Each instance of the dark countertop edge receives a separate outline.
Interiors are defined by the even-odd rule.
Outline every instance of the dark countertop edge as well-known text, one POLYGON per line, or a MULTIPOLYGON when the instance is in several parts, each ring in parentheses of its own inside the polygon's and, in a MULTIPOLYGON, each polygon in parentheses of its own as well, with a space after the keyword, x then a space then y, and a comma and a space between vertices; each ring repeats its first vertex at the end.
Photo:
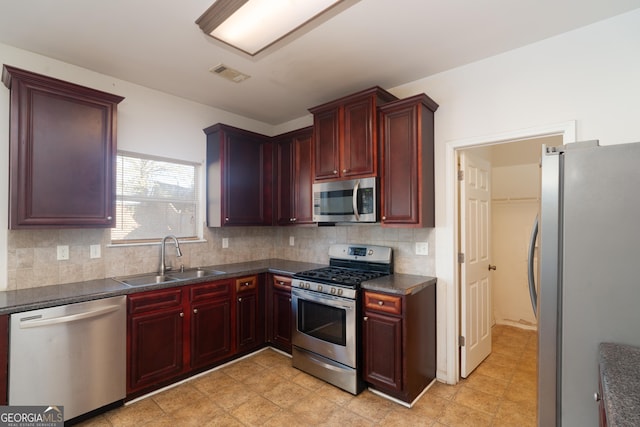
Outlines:
POLYGON ((16 290, 0 291, 0 315, 27 311, 99 299, 148 291, 189 285, 238 277, 245 275, 265 273, 292 275, 298 272, 311 269, 324 267, 327 265, 306 262, 277 259, 260 260, 218 265, 204 266, 202 268, 218 270, 226 273, 213 276, 134 287, 123 284, 112 278, 108 278, 16 290))
POLYGON ((599 348, 599 365, 602 384, 602 390, 604 403, 608 424, 612 426, 636 426, 640 424, 640 347, 623 344, 611 343, 600 343, 599 348))
POLYGON ((417 293, 429 286, 437 284, 437 278, 428 276, 424 276, 404 274, 394 274, 389 276, 385 276, 362 283, 362 289, 382 292, 401 295, 409 295, 417 293))
MULTIPOLYGON (((123 284, 112 278, 98 279, 87 281, 53 285, 20 290, 0 291, 0 315, 9 314, 99 299, 148 291, 227 279, 247 275, 265 273, 292 275, 299 272, 327 266, 323 264, 279 259, 264 259, 236 263, 205 266, 200 267, 225 272, 214 276, 133 287, 123 284)), ((434 277, 402 274, 394 274, 362 283, 362 289, 405 295, 418 292, 436 281, 434 277)))

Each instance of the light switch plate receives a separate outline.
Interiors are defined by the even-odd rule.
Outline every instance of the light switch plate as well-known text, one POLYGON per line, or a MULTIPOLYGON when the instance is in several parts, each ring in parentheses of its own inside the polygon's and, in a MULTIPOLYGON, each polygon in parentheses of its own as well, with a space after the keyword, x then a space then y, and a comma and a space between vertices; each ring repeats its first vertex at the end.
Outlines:
POLYGON ((228 248, 229 246, 229 239, 227 238, 222 238, 222 248, 228 248))
POLYGON ((289 236, 289 245, 291 246, 295 246, 295 240, 294 236, 289 236))
POLYGON ((69 258, 69 246, 67 245, 58 245, 57 248, 57 260, 68 260, 69 258))
POLYGON ((419 255, 428 255, 429 251, 429 247, 428 242, 416 242, 416 254, 419 255))
POLYGON ((93 244, 95 245, 90 245, 90 258, 94 259, 102 257, 101 256, 101 246, 98 244, 93 244))

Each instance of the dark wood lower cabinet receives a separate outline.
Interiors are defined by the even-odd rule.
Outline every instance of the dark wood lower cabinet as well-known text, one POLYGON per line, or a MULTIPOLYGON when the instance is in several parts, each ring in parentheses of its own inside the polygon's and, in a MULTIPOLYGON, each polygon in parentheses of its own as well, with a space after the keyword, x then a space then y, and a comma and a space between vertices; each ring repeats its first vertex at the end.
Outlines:
POLYGON ((127 348, 128 357, 127 377, 127 394, 131 394, 152 386, 161 386, 182 374, 184 370, 184 315, 182 293, 180 289, 165 290, 146 292, 129 296, 128 303, 127 348))
POLYGON ((8 328, 9 324, 9 315, 0 315, 0 405, 8 405, 8 356, 9 334, 8 328))
POLYGON ((191 368, 199 368, 230 357, 233 353, 232 332, 232 291, 230 281, 218 282, 192 286, 189 291, 191 304, 190 310, 191 324, 190 336, 191 368))
POLYGON ((435 294, 436 286, 434 282, 416 293, 408 295, 399 295, 368 291, 364 291, 363 310, 364 380, 374 388, 392 397, 411 404, 435 378, 436 370, 436 317, 435 294))
POLYGON ((255 275, 236 279, 229 279, 141 293, 130 295, 128 300, 127 373, 127 398, 132 398, 169 384, 177 380, 228 361, 241 354, 256 350, 265 344, 263 286, 259 286, 265 275, 255 275))
POLYGON ((259 291, 264 287, 259 286, 259 276, 250 276, 241 278, 235 279, 236 297, 236 335, 237 349, 238 353, 244 353, 255 349, 263 345, 265 340, 264 313, 264 303, 259 291))
POLYGON ((291 297, 291 277, 279 275, 273 275, 270 280, 271 284, 269 288, 268 320, 269 330, 268 334, 270 343, 274 347, 291 354, 292 350, 292 324, 291 297))

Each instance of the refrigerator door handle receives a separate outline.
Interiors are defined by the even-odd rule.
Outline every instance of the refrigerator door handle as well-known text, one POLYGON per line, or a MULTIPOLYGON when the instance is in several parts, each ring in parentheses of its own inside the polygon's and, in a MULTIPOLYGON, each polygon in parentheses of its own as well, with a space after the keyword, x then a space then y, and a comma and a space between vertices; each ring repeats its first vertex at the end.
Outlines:
POLYGON ((532 229, 529 245, 528 258, 528 276, 529 292, 534 315, 537 319, 537 295, 535 283, 534 270, 534 260, 536 241, 538 233, 539 223, 539 219, 537 214, 532 229))

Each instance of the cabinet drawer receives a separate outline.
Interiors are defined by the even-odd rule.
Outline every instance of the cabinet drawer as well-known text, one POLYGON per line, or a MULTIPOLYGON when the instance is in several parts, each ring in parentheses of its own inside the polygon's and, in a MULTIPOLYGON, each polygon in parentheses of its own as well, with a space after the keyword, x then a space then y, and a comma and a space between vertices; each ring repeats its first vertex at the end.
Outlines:
POLYGON ((273 287, 276 289, 284 290, 285 291, 289 291, 291 290, 291 286, 292 278, 287 276, 274 275, 273 278, 273 287))
POLYGON ((244 277, 236 279, 235 282, 236 292, 244 292, 256 290, 258 281, 257 276, 247 276, 249 277, 244 277))
POLYGON ((128 296, 128 313, 131 314, 150 311, 178 306, 182 304, 182 294, 181 289, 177 288, 167 289, 168 290, 152 291, 128 296))
POLYGON ((365 292, 364 302, 366 310, 370 310, 385 313, 400 315, 402 314, 402 298, 399 296, 369 292, 365 292))
POLYGON ((189 294, 191 303, 204 300, 220 298, 229 297, 231 293, 231 282, 226 280, 227 281, 222 281, 193 285, 190 289, 189 294))

